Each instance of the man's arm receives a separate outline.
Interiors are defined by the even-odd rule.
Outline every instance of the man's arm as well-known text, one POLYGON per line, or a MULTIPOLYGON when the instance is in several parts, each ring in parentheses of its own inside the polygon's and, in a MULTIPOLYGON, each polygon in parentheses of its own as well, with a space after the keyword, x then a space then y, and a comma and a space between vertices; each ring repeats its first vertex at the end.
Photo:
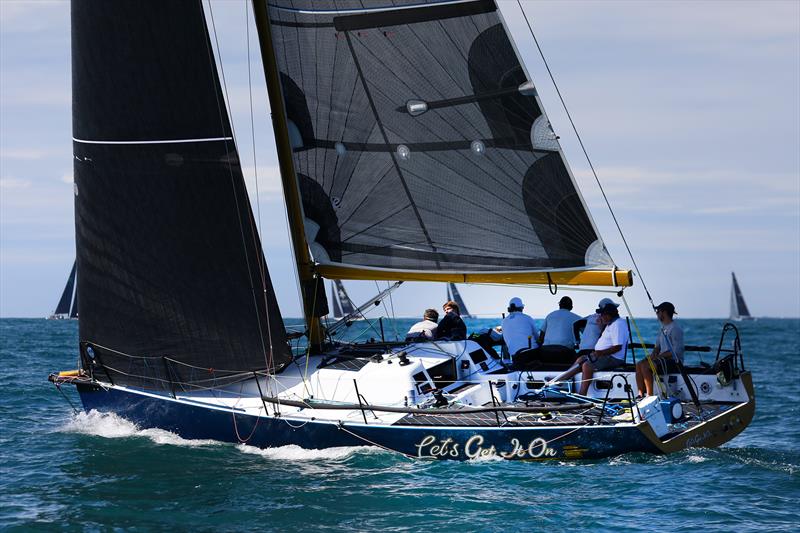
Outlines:
POLYGON ((584 318, 576 321, 573 325, 573 332, 576 343, 580 341, 580 337, 587 324, 587 320, 584 318))
POLYGON ((603 357, 608 356, 621 350, 622 345, 615 345, 605 349, 600 350, 596 350, 592 353, 598 357, 603 357))

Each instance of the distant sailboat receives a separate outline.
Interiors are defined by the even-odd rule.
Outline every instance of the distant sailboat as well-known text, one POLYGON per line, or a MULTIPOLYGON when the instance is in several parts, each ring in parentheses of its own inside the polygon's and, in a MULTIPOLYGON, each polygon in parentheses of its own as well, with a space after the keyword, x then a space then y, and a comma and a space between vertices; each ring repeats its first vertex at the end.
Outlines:
POLYGON ((745 320, 751 320, 755 319, 751 315, 743 297, 742 293, 734 272, 732 272, 731 300, 730 307, 730 319, 738 321, 745 320))
POLYGON ((74 262, 66 284, 63 291, 54 313, 49 316, 48 319, 69 319, 78 317, 77 304, 77 291, 74 290, 76 277, 76 262, 74 262))
POLYGON ((355 311, 355 308, 345 289, 341 280, 334 280, 331 284, 331 312, 333 319, 338 319, 351 314, 355 311))
POLYGON ((450 301, 451 300, 456 302, 459 306, 461 313, 461 318, 477 318, 469 313, 463 299, 454 283, 447 283, 447 300, 450 301))

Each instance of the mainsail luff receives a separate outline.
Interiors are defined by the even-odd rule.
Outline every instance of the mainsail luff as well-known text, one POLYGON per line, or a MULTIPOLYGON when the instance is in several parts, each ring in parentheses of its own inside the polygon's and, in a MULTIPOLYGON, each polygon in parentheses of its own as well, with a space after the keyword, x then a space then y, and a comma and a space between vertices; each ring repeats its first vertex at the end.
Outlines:
POLYGON ((244 371, 279 369, 291 359, 283 325, 253 219, 200 0, 178 0, 148 5, 145 10, 138 1, 99 2, 72 0, 73 118, 77 260, 79 267, 80 333, 84 366, 104 372, 117 384, 167 390, 173 382, 198 386, 222 386, 244 371))
POLYGON ((67 281, 54 313, 54 316, 61 315, 65 316, 69 314, 70 310, 70 304, 72 300, 75 282, 77 261, 74 262, 67 281))
POLYGON ((324 338, 324 334, 319 317, 326 315, 328 311, 323 280, 314 275, 313 264, 303 222, 303 207, 293 161, 284 101, 271 33, 271 24, 266 1, 253 0, 253 8, 271 111, 282 185, 286 205, 288 222, 300 287, 303 309, 311 352, 320 352, 324 338))
MULTIPOLYGON (((550 272, 560 270, 614 269, 563 159, 561 150, 493 2, 484 0, 461 2, 373 2, 366 8, 352 2, 274 0, 269 5, 272 39, 281 78, 290 144, 306 221, 319 228, 311 245, 318 274, 337 279, 434 279, 437 274, 550 272), (392 277, 350 277, 354 270, 398 272, 392 277)), ((606 276, 603 284, 610 285, 613 276, 606 276)))

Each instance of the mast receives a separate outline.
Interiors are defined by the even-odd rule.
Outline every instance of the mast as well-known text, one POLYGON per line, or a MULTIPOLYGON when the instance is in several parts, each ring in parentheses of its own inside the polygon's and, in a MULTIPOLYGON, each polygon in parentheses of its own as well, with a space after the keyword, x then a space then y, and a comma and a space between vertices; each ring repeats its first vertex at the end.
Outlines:
POLYGON ((324 335, 318 312, 324 308, 324 287, 321 279, 314 276, 313 265, 304 231, 302 204, 298 184, 296 179, 290 140, 278 69, 273 48, 268 9, 265 1, 253 0, 254 13, 268 92, 282 184, 286 203, 289 226, 298 276, 300 281, 304 316, 308 331, 309 346, 312 353, 320 352, 324 335))

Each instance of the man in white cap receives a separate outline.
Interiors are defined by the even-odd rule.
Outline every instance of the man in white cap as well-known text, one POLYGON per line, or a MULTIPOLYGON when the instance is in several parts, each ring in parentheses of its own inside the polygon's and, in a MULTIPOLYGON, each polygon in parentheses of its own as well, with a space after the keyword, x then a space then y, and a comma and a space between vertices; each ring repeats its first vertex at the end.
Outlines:
POLYGON ((525 350, 533 350, 539 347, 537 341, 539 334, 536 324, 533 318, 523 312, 524 306, 522 300, 518 297, 514 297, 509 302, 507 315, 502 322, 502 329, 503 339, 507 347, 510 356, 513 358, 516 354, 525 350))
POLYGON ((580 341, 578 349, 578 355, 580 356, 589 354, 594 350, 595 346, 601 335, 604 328, 601 318, 601 312, 602 308, 609 304, 613 305, 615 303, 609 298, 604 298, 599 301, 598 306, 595 312, 581 319, 574 324, 576 336, 576 339, 580 333, 580 341))

